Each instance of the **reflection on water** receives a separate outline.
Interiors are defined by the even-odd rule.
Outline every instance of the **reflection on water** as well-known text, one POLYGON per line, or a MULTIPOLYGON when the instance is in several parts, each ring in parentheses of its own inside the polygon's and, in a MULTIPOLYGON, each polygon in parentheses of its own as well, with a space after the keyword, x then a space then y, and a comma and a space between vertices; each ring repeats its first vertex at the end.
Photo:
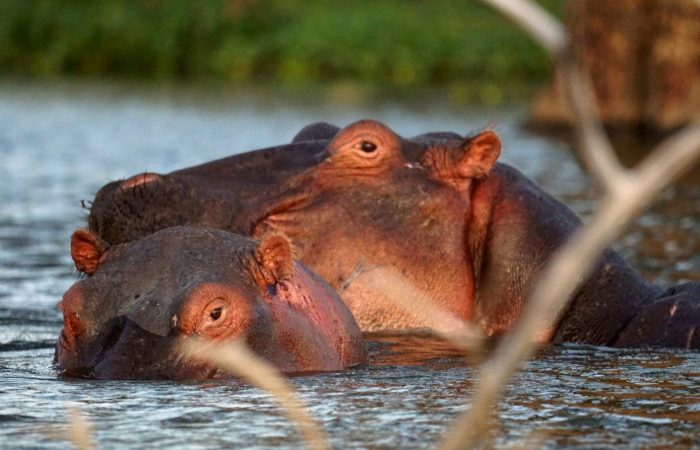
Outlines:
MULTIPOLYGON (((42 433, 52 426, 63 426, 66 406, 79 405, 96 425, 96 439, 102 449, 146 446, 190 448, 248 447, 257 448, 297 448, 295 431, 278 412, 273 402, 261 392, 236 381, 185 383, 155 382, 105 382, 85 380, 58 381, 47 365, 52 353, 51 349, 7 351, 0 353, 0 370, 3 411, 0 415, 0 446, 8 448, 68 448, 65 444, 47 439, 42 433)), ((700 354, 693 352, 621 350, 579 346, 544 348, 511 385, 499 409, 497 446, 512 447, 531 441, 549 445, 589 448, 651 447, 690 448, 695 444, 700 417, 700 354)), ((381 360, 380 364, 339 373, 293 378, 291 382, 330 435, 336 448, 429 448, 444 435, 451 420, 466 407, 466 397, 472 393, 476 367, 440 353, 443 346, 430 337, 414 338, 394 336, 389 350, 386 339, 380 344, 372 344, 374 361, 381 360)))
POLYGON ((429 334, 417 333, 383 333, 366 333, 365 338, 369 343, 369 357, 371 366, 399 366, 420 365, 437 368, 463 367, 481 364, 485 359, 483 354, 471 355, 455 347, 444 340, 436 338, 429 334))
MULTIPOLYGON (((67 242, 73 229, 84 224, 85 211, 80 204, 106 182, 145 170, 164 172, 237 152, 287 141, 305 124, 321 119, 344 125, 362 117, 378 118, 406 136, 439 129, 469 132, 493 123, 504 140, 504 158, 584 216, 595 206, 593 191, 562 144, 524 133, 516 127, 518 110, 452 110, 438 105, 386 103, 376 106, 288 104, 280 100, 245 96, 201 97, 194 95, 147 94, 137 90, 81 86, 55 88, 2 85, 0 89, 0 384, 0 448, 70 448, 67 444, 46 438, 48 428, 64 423, 66 407, 79 404, 96 426, 96 440, 100 448, 150 447, 209 448, 223 447, 298 448, 295 432, 264 393, 237 382, 179 383, 155 382, 107 382, 58 379, 50 364, 61 320, 55 303, 77 276, 71 268, 67 242)), ((578 346, 544 348, 512 384, 499 411, 499 446, 513 447, 533 442, 551 446, 590 448, 650 447, 689 448, 696 444, 700 413, 700 356, 697 352, 620 350, 578 346)), ((332 437, 335 448, 427 448, 443 436, 450 421, 465 408, 477 367, 449 345, 428 336, 371 336, 372 365, 347 372, 295 378, 291 380, 332 437)), ((618 247, 647 277, 665 282, 700 279, 700 178, 697 170, 672 189, 619 240, 618 247)))

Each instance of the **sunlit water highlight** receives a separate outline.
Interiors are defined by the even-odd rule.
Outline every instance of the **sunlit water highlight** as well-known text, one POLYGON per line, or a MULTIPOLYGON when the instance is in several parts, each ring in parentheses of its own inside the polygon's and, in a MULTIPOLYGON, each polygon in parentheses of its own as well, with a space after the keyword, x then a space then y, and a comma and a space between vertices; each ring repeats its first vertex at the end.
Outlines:
MULTIPOLYGON (((504 141, 504 158, 584 216, 595 206, 594 195, 564 144, 525 133, 516 126, 521 109, 460 110, 421 103, 386 103, 376 106, 357 106, 300 104, 253 96, 200 96, 92 86, 32 86, 0 85, 0 389, 0 448, 69 448, 69 444, 50 437, 52 430, 64 426, 68 407, 78 405, 95 425, 95 441, 99 448, 299 448, 298 436, 266 394, 238 382, 175 383, 165 382, 106 382, 58 379, 51 365, 53 345, 61 324, 56 304, 62 294, 76 279, 68 252, 68 237, 87 215, 79 200, 90 200, 101 184, 145 170, 165 172, 242 151, 287 142, 304 124, 321 119, 344 125, 360 118, 378 118, 405 136, 442 129, 467 133, 493 123, 504 141)), ((654 447, 690 448, 699 446, 700 412, 700 353, 669 350, 620 350, 580 346, 563 346, 544 349, 513 382, 499 411, 497 446, 512 447, 529 444, 589 448, 654 447)), ((477 367, 458 358, 458 354, 437 339, 417 336, 386 336, 371 343, 372 365, 342 373, 295 378, 291 380, 317 419, 324 425, 336 448, 429 448, 444 435, 450 422, 467 404, 477 367)), ((649 278, 661 282, 700 280, 700 180, 696 170, 644 215, 618 244, 623 254, 649 278)))

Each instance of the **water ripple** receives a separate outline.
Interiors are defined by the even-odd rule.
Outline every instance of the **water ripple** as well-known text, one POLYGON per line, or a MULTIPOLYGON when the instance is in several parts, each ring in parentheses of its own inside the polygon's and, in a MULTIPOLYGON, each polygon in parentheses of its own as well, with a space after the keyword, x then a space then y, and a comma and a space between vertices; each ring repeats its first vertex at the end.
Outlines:
MULTIPOLYGON (((453 110, 432 106, 412 109, 389 103, 365 108, 328 105, 291 105, 240 96, 235 102, 160 97, 127 90, 84 86, 67 90, 38 86, 31 88, 0 85, 0 180, 0 449, 67 449, 71 446, 48 436, 47 430, 65 429, 66 409, 78 405, 95 425, 95 440, 101 449, 176 447, 186 449, 235 448, 299 448, 299 437, 269 396, 236 380, 195 383, 145 382, 108 382, 59 379, 51 365, 54 343, 62 322, 55 303, 77 278, 68 251, 68 240, 75 227, 84 226, 86 212, 79 201, 91 198, 102 184, 146 169, 163 172, 290 139, 304 124, 323 119, 343 125, 362 117, 378 118, 407 136, 438 129, 468 132, 496 122, 504 143, 504 158, 585 216, 597 206, 596 196, 568 151, 561 143, 530 135, 516 127, 517 115, 507 110, 453 110)), ((532 443, 549 448, 621 448, 636 447, 697 448, 697 431, 700 426, 700 356, 699 352, 626 350, 567 345, 544 349, 509 386, 499 409, 497 447, 509 448, 532 443)), ((371 345, 372 365, 339 373, 294 378, 290 381, 328 432, 335 448, 430 448, 445 435, 452 420, 467 408, 478 368, 442 341, 423 336, 376 337, 371 345)), ((696 173, 665 193, 663 198, 634 224, 616 247, 648 278, 662 282, 700 280, 700 184, 696 173)))

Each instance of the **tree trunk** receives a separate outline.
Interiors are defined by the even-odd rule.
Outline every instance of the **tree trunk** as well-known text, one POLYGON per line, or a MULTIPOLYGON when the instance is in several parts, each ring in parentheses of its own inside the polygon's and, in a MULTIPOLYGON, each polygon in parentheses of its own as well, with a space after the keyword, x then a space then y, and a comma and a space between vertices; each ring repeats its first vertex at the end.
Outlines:
MULTIPOLYGON (((591 74, 602 121, 614 129, 645 129, 664 132, 672 130, 700 117, 700 3, 693 0, 569 0, 567 26, 571 30, 574 47, 581 62, 591 74)), ((571 123, 571 114, 564 102, 556 78, 536 96, 531 107, 529 124, 537 128, 568 127, 571 123)))

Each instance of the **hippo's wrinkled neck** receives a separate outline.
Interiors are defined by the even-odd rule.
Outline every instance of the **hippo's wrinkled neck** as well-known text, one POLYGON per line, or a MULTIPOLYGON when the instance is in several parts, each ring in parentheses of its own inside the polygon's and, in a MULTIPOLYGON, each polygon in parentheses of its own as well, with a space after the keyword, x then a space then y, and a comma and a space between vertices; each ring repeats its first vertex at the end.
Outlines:
POLYGON ((420 173, 414 173, 415 180, 407 180, 397 190, 392 183, 361 181, 352 186, 343 185, 341 189, 324 184, 318 189, 309 188, 313 183, 299 183, 306 187, 278 204, 255 227, 253 236, 260 236, 272 230, 290 237, 297 257, 335 288, 353 313, 363 331, 374 331, 433 327, 442 329, 444 324, 432 320, 444 311, 463 320, 471 317, 474 286, 470 264, 465 264, 466 248, 464 201, 462 195, 442 189, 436 184, 419 183, 420 173), (401 233, 404 245, 397 245, 397 233, 401 233), (387 193, 377 197, 377 191, 387 193))
MULTIPOLYGON (((571 237, 581 224, 580 220, 571 210, 543 191, 516 170, 506 165, 498 164, 489 177, 476 185, 472 199, 472 218, 470 232, 470 244, 477 289, 476 321, 488 334, 496 335, 511 329, 519 318, 528 294, 539 278, 542 269, 556 251, 571 237)), ((559 323, 549 330, 539 330, 545 340, 579 342, 600 345, 611 345, 621 331, 642 306, 647 304, 656 292, 613 251, 609 250, 604 253, 592 275, 588 277, 574 294, 559 323)))
POLYGON ((277 185, 272 185, 268 188, 247 199, 242 199, 239 217, 235 218, 235 231, 247 235, 258 238, 271 231, 279 232, 287 236, 295 235, 304 225, 293 220, 298 217, 307 217, 306 211, 312 208, 313 202, 319 191, 309 181, 313 179, 313 173, 304 172, 277 185))

